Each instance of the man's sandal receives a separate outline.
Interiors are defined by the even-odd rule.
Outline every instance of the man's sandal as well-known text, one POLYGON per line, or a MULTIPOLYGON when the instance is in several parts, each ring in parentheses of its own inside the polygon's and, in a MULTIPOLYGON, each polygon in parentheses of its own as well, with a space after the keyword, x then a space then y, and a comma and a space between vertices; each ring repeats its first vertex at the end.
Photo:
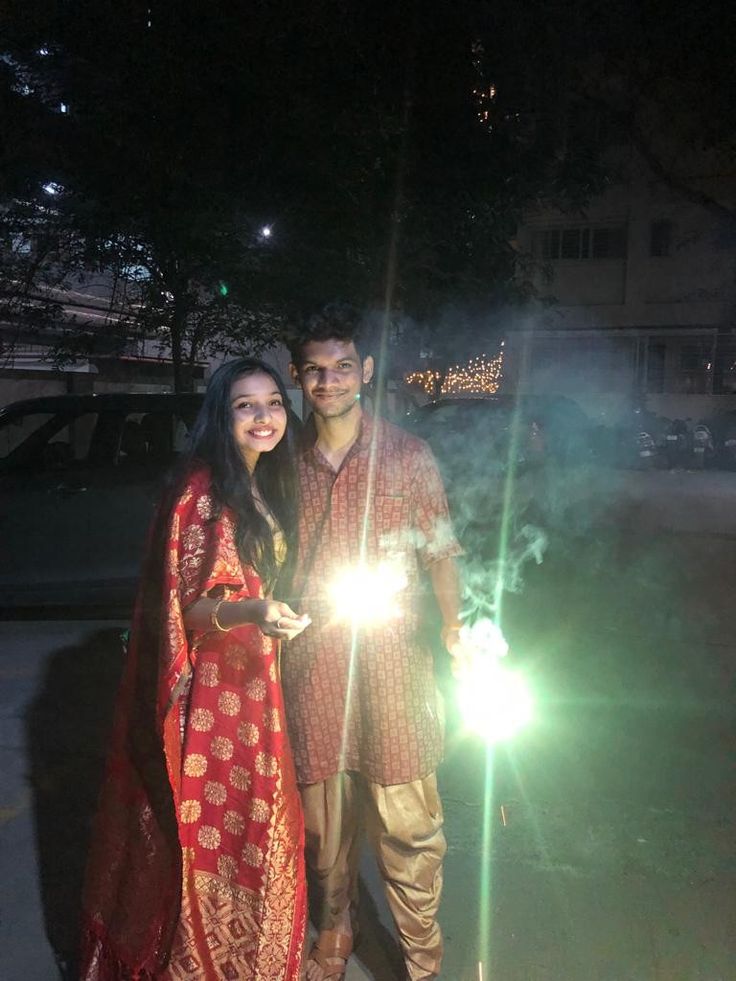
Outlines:
POLYGON ((348 934, 330 930, 320 932, 310 951, 308 959, 317 963, 324 973, 324 981, 328 981, 342 979, 346 973, 347 963, 353 949, 353 938, 348 934), (342 959, 342 964, 328 963, 332 959, 342 959))

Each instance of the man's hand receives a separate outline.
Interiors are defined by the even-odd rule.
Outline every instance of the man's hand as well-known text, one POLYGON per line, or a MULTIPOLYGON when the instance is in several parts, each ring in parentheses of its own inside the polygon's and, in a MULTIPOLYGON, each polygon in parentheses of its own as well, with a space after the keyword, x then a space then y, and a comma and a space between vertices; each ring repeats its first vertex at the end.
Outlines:
POLYGON ((451 668, 453 675, 456 679, 466 674, 472 660, 473 652, 464 634, 460 623, 451 623, 443 626, 441 633, 441 639, 451 658, 451 668))

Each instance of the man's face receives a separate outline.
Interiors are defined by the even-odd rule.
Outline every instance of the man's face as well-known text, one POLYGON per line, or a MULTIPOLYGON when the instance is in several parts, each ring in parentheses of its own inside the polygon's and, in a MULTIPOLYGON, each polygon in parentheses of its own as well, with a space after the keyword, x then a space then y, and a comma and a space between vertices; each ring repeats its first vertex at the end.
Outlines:
POLYGON ((336 418, 346 415, 357 407, 362 385, 369 382, 373 374, 373 359, 369 355, 361 362, 353 342, 331 339, 323 341, 311 341, 304 345, 300 366, 291 364, 290 368, 293 380, 301 386, 305 398, 316 415, 325 419, 336 418))

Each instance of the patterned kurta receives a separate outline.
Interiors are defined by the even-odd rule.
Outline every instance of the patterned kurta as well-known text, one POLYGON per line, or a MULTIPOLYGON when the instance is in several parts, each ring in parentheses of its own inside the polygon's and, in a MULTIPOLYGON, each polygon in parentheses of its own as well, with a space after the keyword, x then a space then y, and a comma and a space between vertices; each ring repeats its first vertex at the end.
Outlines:
POLYGON ((426 443, 384 421, 374 421, 364 413, 359 434, 337 473, 315 447, 313 427, 300 457, 300 543, 295 582, 298 610, 312 616, 312 625, 284 648, 282 670, 289 727, 299 783, 315 783, 345 769, 358 771, 371 781, 386 785, 411 782, 434 771, 442 755, 442 721, 431 652, 419 635, 419 599, 421 571, 437 561, 461 552, 451 527, 445 494, 435 462, 426 443), (385 563, 405 577, 406 585, 397 595, 399 614, 383 623, 355 630, 335 614, 329 588, 340 572, 362 563, 369 569, 385 563))
MULTIPOLYGON (((305 923, 302 819, 285 723, 277 660, 277 643, 252 626, 186 635, 182 611, 202 596, 226 594, 230 599, 262 597, 261 583, 254 570, 242 567, 235 547, 233 518, 227 511, 214 518, 206 471, 193 474, 173 509, 169 531, 157 698, 168 786, 138 786, 135 770, 128 770, 133 721, 123 698, 88 877, 85 981, 126 976, 159 977, 174 981, 229 979, 260 981, 297 981, 305 923), (167 901, 176 916, 168 926, 157 894, 167 894, 170 865, 158 856, 175 851, 179 878, 179 902, 167 901), (160 802, 169 799, 176 825, 176 843, 159 827, 152 827, 160 802)), ((134 630, 127 682, 139 687, 148 655, 134 630)))

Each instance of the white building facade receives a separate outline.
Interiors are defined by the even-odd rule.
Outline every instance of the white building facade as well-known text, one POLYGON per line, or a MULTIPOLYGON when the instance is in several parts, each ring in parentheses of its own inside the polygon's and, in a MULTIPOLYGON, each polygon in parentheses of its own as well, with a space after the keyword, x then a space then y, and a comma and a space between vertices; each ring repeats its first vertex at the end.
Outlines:
MULTIPOLYGON (((662 182, 654 180, 633 155, 625 164, 625 178, 576 214, 550 210, 531 212, 518 231, 516 245, 538 300, 520 328, 509 337, 506 380, 523 392, 564 394, 576 399, 597 421, 608 423, 637 403, 666 418, 707 418, 720 408, 736 408, 736 237, 734 227, 662 182)), ((693 180, 721 200, 736 202, 736 174, 703 174, 693 180)))

